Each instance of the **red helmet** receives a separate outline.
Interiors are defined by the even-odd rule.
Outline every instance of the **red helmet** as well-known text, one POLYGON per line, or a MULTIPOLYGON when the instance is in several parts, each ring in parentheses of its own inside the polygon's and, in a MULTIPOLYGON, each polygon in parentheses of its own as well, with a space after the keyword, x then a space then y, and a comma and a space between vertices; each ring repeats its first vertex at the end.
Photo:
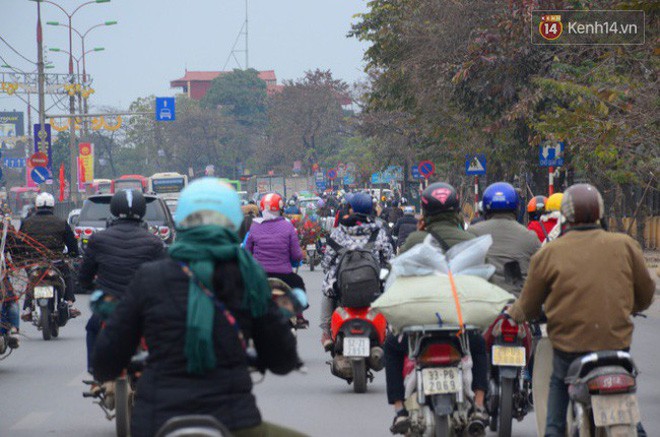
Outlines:
POLYGON ((540 214, 545 212, 545 206, 547 202, 547 197, 541 195, 537 195, 530 200, 527 206, 527 212, 530 214, 540 214))
POLYGON ((260 204, 260 210, 262 211, 267 210, 275 212, 283 209, 284 205, 283 199, 279 194, 273 193, 269 193, 262 197, 260 204))

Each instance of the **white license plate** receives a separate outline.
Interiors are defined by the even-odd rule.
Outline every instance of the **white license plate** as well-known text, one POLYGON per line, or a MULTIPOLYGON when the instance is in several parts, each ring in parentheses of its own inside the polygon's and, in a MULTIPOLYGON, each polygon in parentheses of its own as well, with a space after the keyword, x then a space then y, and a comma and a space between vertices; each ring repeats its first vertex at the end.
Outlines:
POLYGON ((636 396, 633 394, 620 394, 616 395, 605 395, 601 396, 595 395, 591 397, 594 420, 596 427, 602 427, 623 424, 635 424, 640 422, 640 412, 636 396))
POLYGON ((316 250, 316 245, 312 244, 308 245, 306 247, 307 252, 308 251, 312 251, 316 250))
POLYGON ((444 368, 428 368, 422 369, 422 374, 423 390, 425 395, 446 394, 459 392, 463 386, 458 368, 450 367, 444 368))
POLYGON ((368 357, 370 354, 370 342, 369 338, 365 337, 346 337, 343 341, 343 355, 346 357, 368 357))
POLYGON ((35 286, 34 289, 34 296, 36 299, 43 298, 52 298, 54 295, 54 287, 52 286, 35 286))
POLYGON ((326 242, 326 239, 324 238, 320 238, 320 242, 323 244, 327 243, 326 242))
POLYGON ((526 352, 524 347, 515 347, 494 345, 492 348, 492 364, 498 366, 503 366, 524 367, 526 364, 526 352))

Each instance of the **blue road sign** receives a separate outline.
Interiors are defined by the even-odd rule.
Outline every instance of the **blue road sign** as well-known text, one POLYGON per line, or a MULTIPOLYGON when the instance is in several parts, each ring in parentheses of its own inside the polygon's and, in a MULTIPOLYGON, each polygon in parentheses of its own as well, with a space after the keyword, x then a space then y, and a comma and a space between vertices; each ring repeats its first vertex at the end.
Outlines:
POLYGON ((50 178, 50 173, 46 167, 36 167, 32 169, 31 173, 32 179, 35 183, 40 184, 44 183, 45 182, 50 178))
POLYGON ((34 152, 42 152, 47 154, 48 158, 48 167, 49 171, 52 171, 52 148, 51 144, 52 140, 51 129, 51 124, 44 124, 44 129, 42 132, 40 124, 34 124, 33 128, 34 136, 34 152))
POLYGON ((403 168, 399 166, 389 166, 382 172, 373 173, 371 179, 371 184, 388 184, 394 181, 398 181, 402 179, 403 168))
POLYGON ((327 186, 325 181, 316 181, 316 184, 317 190, 323 191, 325 190, 327 186))
POLYGON ((4 158, 3 161, 4 166, 5 166, 9 168, 24 168, 26 165, 26 159, 24 158, 4 158))
POLYGON ((421 162, 420 162, 418 166, 418 170, 420 174, 423 178, 428 178, 434 174, 435 172, 435 165, 432 161, 426 160, 421 162))
POLYGON ((554 141, 547 141, 539 146, 539 158, 540 166, 544 167, 555 166, 564 166, 564 152, 565 146, 564 142, 554 141))
POLYGON ((0 181, 3 177, 3 172, 1 168, 0 169, 0 181))
POLYGON ((411 168, 411 175, 413 179, 423 179, 423 176, 420 174, 419 169, 419 164, 414 164, 411 168))
POLYGON ((155 121, 175 121, 175 97, 156 97, 155 121))
POLYGON ((472 155, 466 155, 465 167, 466 171, 466 175, 481 175, 486 174, 486 158, 484 154, 474 154, 472 155))
POLYGON ((338 176, 337 170, 333 168, 327 171, 327 176, 331 181, 335 180, 338 176))
POLYGON ((350 185, 355 184, 355 179, 354 175, 350 174, 346 174, 348 175, 344 176, 343 181, 344 185, 350 185))

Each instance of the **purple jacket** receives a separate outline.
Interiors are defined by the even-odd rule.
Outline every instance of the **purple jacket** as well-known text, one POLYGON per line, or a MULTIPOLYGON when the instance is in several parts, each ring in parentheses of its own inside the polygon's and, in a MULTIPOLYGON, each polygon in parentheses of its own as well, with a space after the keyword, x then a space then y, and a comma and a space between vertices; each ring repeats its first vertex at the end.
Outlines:
POLYGON ((296 230, 292 224, 282 217, 273 220, 261 221, 255 218, 250 229, 246 244, 246 248, 262 266, 267 273, 276 273, 283 274, 292 273, 292 261, 301 261, 303 256, 296 230))

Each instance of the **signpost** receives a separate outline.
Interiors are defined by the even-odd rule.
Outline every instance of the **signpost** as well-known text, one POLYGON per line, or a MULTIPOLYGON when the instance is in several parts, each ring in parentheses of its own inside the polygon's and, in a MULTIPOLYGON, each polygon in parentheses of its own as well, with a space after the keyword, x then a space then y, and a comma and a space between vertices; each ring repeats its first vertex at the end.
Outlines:
POLYGON ((475 154, 471 155, 466 155, 465 166, 467 175, 474 175, 474 207, 475 215, 478 215, 479 191, 479 175, 486 174, 486 166, 487 162, 486 158, 484 154, 475 154))
POLYGON ((564 164, 564 157, 565 143, 560 141, 546 141, 539 146, 539 164, 543 167, 549 167, 549 195, 554 194, 554 167, 563 166, 564 164))
POLYGON ((41 184, 45 182, 50 178, 50 174, 47 168, 42 166, 37 166, 32 169, 31 174, 32 180, 37 184, 41 184))
POLYGON ((26 165, 26 159, 24 158, 4 158, 3 161, 4 165, 9 168, 24 168, 26 165))
POLYGON ((155 114, 155 121, 175 121, 175 97, 156 97, 155 114))
POLYGON ((419 164, 413 164, 411 168, 411 175, 413 179, 424 179, 419 171, 419 164))
POLYGON ((331 181, 331 187, 333 182, 338 177, 338 173, 336 169, 332 168, 333 169, 329 169, 326 174, 328 179, 331 181))
POLYGON ((420 175, 425 179, 427 179, 434 174, 436 169, 435 165, 432 161, 426 160, 425 161, 421 161, 418 166, 418 170, 420 175))
POLYGON ((31 166, 34 167, 45 167, 49 164, 49 160, 47 155, 45 153, 41 152, 36 152, 30 157, 29 161, 31 166))

